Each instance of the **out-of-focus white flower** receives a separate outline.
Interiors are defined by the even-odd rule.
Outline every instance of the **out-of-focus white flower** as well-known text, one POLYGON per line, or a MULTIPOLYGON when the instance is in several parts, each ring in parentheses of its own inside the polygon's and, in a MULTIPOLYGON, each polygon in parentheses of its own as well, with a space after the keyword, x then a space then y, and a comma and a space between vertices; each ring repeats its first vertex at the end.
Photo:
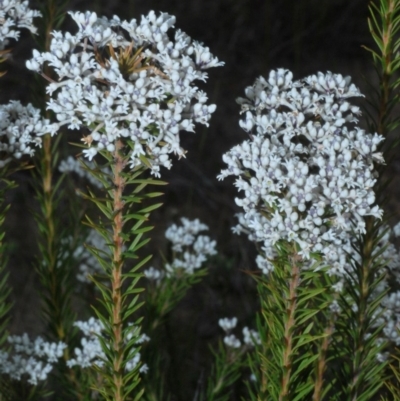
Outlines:
POLYGON ((235 348, 239 348, 241 347, 241 343, 239 339, 235 336, 232 333, 231 335, 225 336, 223 341, 228 347, 235 348))
POLYGON ((398 237, 400 236, 400 222, 398 223, 393 227, 393 231, 395 236, 398 237))
POLYGON ((143 271, 146 278, 150 280, 157 281, 159 281, 162 277, 163 276, 162 271, 154 268, 155 267, 151 267, 143 271))
POLYGON ((373 162, 383 162, 381 154, 377 153, 377 148, 383 138, 377 134, 369 134, 355 125, 361 110, 349 102, 350 97, 363 96, 349 79, 339 74, 319 73, 298 81, 293 81, 291 71, 279 69, 270 73, 268 79, 258 78, 253 86, 246 88, 246 98, 238 99, 244 117, 239 124, 251 137, 222 156, 228 167, 220 173, 219 180, 231 175, 236 177, 235 185, 244 196, 235 200, 244 211, 234 232, 246 232, 250 239, 262 243, 263 256, 257 258, 257 264, 265 274, 274 269, 271 260, 275 256, 274 244, 280 240, 296 242, 300 249, 299 253, 307 264, 313 252, 322 255, 324 264, 331 266, 329 274, 340 277, 345 275, 346 251, 350 249, 351 232, 365 232, 364 216, 371 215, 380 218, 382 211, 375 204, 375 195, 373 189, 377 176, 373 162))
MULTIPOLYGON (((74 258, 78 259, 79 267, 78 266, 79 271, 76 277, 80 282, 85 283, 91 283, 89 277, 94 275, 103 273, 103 269, 94 255, 82 244, 76 247, 74 251, 74 258)), ((104 239, 98 232, 91 229, 85 241, 86 244, 97 249, 103 249, 106 247, 106 243, 104 239)))
POLYGON ((184 217, 180 219, 182 225, 173 224, 166 229, 165 238, 170 241, 173 255, 172 259, 164 265, 164 270, 156 269, 152 267, 142 271, 147 279, 154 281, 158 284, 165 277, 175 277, 181 273, 190 275, 202 267, 207 260, 209 256, 216 254, 216 241, 205 235, 199 235, 203 231, 208 230, 208 226, 200 222, 200 219, 190 220, 184 217))
MULTIPOLYGON (((58 170, 63 173, 74 173, 80 177, 86 180, 91 184, 99 189, 104 188, 100 181, 87 172, 81 165, 79 160, 71 156, 66 159, 61 161, 59 165, 58 170)), ((94 163, 87 161, 84 163, 90 168, 94 168, 94 163)), ((109 169, 107 172, 111 172, 109 169)))
POLYGON ((344 286, 344 282, 341 280, 339 280, 339 281, 334 284, 333 284, 331 288, 336 292, 338 293, 342 292, 344 286))
POLYGON ((223 318, 219 319, 218 323, 221 328, 226 332, 229 332, 236 327, 238 319, 235 317, 231 318, 223 318))
POLYGON ((28 335, 25 333, 21 336, 9 336, 8 341, 12 347, 11 353, 0 351, 0 374, 8 374, 12 379, 19 380, 24 376, 28 376, 28 382, 33 385, 37 385, 39 381, 46 380, 48 375, 52 369, 52 365, 57 362, 63 355, 63 351, 68 346, 62 342, 52 343, 44 341, 41 337, 37 337, 34 341, 30 340, 28 335))
POLYGON ((253 346, 256 344, 261 344, 261 339, 259 334, 257 331, 247 328, 249 327, 244 327, 242 331, 243 335, 243 341, 246 345, 253 346))
MULTIPOLYGON (((219 326, 223 329, 226 334, 223 340, 225 344, 229 347, 234 348, 240 348, 242 345, 241 341, 234 335, 230 332, 237 327, 238 319, 235 317, 232 318, 221 318, 218 322, 219 326)), ((258 332, 247 327, 242 328, 243 338, 243 345, 248 347, 252 347, 257 344, 261 344, 261 340, 260 336, 258 332)))
POLYGON ((193 245, 195 241, 195 236, 199 234, 202 231, 208 230, 208 226, 202 223, 201 223, 199 219, 191 220, 184 217, 180 218, 181 225, 172 224, 165 232, 165 236, 172 244, 172 249, 177 252, 182 252, 185 247, 193 245))
POLYGON ((132 168, 141 165, 150 165, 152 175, 159 176, 161 166, 171 168, 171 152, 183 158, 186 152, 180 145, 179 131, 194 131, 194 123, 207 124, 216 106, 206 104, 207 96, 193 83, 198 80, 206 81, 208 75, 203 69, 223 65, 207 49, 178 29, 173 36, 167 31, 174 26, 175 17, 164 13, 157 15, 152 11, 140 20, 122 21, 117 17, 110 19, 97 17, 96 13, 69 13, 80 29, 76 34, 54 32, 49 52, 41 53, 35 50, 32 59, 27 62, 27 68, 40 73, 46 63, 53 68, 58 79, 48 85, 47 90, 51 97, 47 107, 55 113, 59 126, 67 125, 71 129, 88 128, 91 133, 83 139, 89 148, 83 152, 90 161, 100 150, 114 151, 118 138, 130 146, 125 147, 132 168))
POLYGON ((396 291, 390 293, 386 295, 382 301, 380 311, 379 309, 380 316, 375 322, 374 326, 384 325, 383 332, 383 336, 389 341, 393 343, 398 347, 400 344, 400 336, 399 332, 400 328, 400 291, 396 291))
POLYGON ((335 314, 339 314, 341 310, 341 309, 337 301, 338 300, 333 300, 329 306, 331 312, 335 314))
POLYGON ((182 225, 179 226, 175 224, 171 225, 166 231, 165 236, 172 244, 172 249, 175 253, 175 257, 173 261, 165 266, 167 273, 169 276, 173 275, 176 271, 181 270, 189 274, 193 274, 193 272, 201 267, 207 259, 207 257, 216 254, 216 241, 205 235, 199 235, 200 232, 208 229, 208 226, 202 223, 198 219, 192 220, 192 221, 186 218, 181 218, 182 225))

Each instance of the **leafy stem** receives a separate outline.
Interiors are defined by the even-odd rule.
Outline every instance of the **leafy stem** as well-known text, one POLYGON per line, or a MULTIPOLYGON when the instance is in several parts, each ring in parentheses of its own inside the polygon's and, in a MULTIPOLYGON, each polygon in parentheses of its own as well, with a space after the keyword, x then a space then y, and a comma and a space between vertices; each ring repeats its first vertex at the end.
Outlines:
MULTIPOLYGON (((376 244, 377 228, 373 218, 370 217, 366 219, 366 231, 361 248, 362 252, 362 261, 359 267, 357 288, 358 294, 356 317, 355 332, 353 350, 354 348, 354 356, 352 359, 352 378, 349 384, 349 400, 359 400, 364 395, 369 387, 369 381, 365 379, 367 375, 366 367, 374 362, 371 352, 377 349, 377 346, 367 348, 366 338, 371 331, 371 327, 376 316, 374 318, 374 309, 371 303, 373 296, 373 292, 377 284, 377 277, 379 265, 374 260, 373 251, 376 244)), ((378 390, 382 384, 382 381, 380 384, 376 383, 373 390, 374 392, 378 390)), ((376 338, 380 330, 374 330, 376 338)), ((382 363, 383 367, 387 363, 382 363)))
POLYGON ((101 198, 91 191, 83 196, 95 204, 102 215, 94 219, 88 216, 86 224, 99 233, 105 239, 106 249, 87 246, 103 269, 103 274, 91 277, 101 294, 98 304, 93 307, 104 328, 104 336, 98 338, 105 356, 104 366, 94 366, 97 374, 101 379, 101 385, 96 388, 106 400, 121 401, 134 399, 139 401, 144 389, 137 389, 141 381, 139 374, 140 364, 138 359, 139 343, 142 319, 137 312, 142 305, 138 295, 144 290, 137 285, 143 275, 139 270, 150 260, 151 255, 143 258, 138 251, 149 242, 149 238, 143 239, 143 235, 150 230, 152 226, 146 226, 150 212, 159 207, 160 203, 147 206, 142 204, 147 200, 162 195, 162 193, 144 191, 148 185, 162 185, 166 183, 157 180, 141 177, 146 171, 146 167, 138 166, 132 170, 126 171, 129 160, 129 145, 121 139, 116 139, 114 152, 104 151, 100 154, 107 160, 107 164, 112 170, 112 176, 95 163, 93 166, 82 164, 86 170, 103 184, 104 192, 101 198), (130 260, 139 260, 133 267, 128 261, 130 260), (133 389, 137 390, 133 397, 133 389))
POLYGON ((295 251, 289 258, 291 269, 291 275, 289 285, 289 292, 288 296, 285 300, 285 307, 287 314, 284 325, 284 333, 283 364, 283 371, 281 391, 279 395, 279 401, 285 401, 289 399, 290 387, 293 359, 293 334, 296 323, 296 318, 295 316, 297 304, 297 291, 300 281, 300 270, 299 263, 301 258, 295 251))
POLYGON ((6 193, 11 189, 15 187, 15 183, 7 179, 7 166, 2 169, 0 180, 0 346, 2 346, 6 341, 8 333, 7 328, 9 318, 8 314, 11 308, 11 304, 9 301, 9 296, 11 291, 8 284, 8 278, 9 274, 6 270, 7 258, 7 247, 4 241, 5 234, 4 225, 5 218, 10 205, 6 205, 5 200, 6 193))
POLYGON ((330 342, 331 337, 334 331, 334 324, 333 313, 332 317, 325 329, 324 336, 318 353, 318 357, 316 365, 316 375, 314 385, 314 390, 312 398, 312 401, 320 401, 323 399, 324 391, 324 374, 328 363, 327 358, 327 354, 330 342))
POLYGON ((114 214, 113 229, 113 263, 111 287, 112 287, 112 313, 113 341, 114 356, 113 360, 115 392, 114 397, 115 401, 121 401, 124 399, 123 388, 123 348, 124 346, 122 316, 122 287, 123 279, 122 275, 123 261, 122 257, 123 249, 123 240, 121 235, 123 227, 123 208, 124 204, 122 199, 122 195, 125 185, 125 181, 122 175, 125 163, 120 152, 123 146, 121 140, 117 140, 114 153, 114 189, 113 210, 114 214))

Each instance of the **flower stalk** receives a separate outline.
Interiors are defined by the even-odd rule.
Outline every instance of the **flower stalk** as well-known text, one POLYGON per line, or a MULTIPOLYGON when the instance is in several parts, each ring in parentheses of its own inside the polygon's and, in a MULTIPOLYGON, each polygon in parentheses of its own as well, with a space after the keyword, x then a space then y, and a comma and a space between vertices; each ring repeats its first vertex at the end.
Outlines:
POLYGON ((5 232, 4 223, 6 215, 11 205, 6 205, 5 198, 7 192, 11 189, 15 187, 15 183, 7 178, 7 172, 8 168, 3 167, 0 178, 0 347, 6 343, 8 332, 7 328, 10 317, 9 314, 12 306, 9 299, 11 291, 8 284, 8 280, 9 274, 6 269, 8 259, 7 254, 7 246, 5 242, 5 232))
POLYGON ((315 374, 314 389, 312 399, 312 401, 319 401, 323 400, 325 387, 325 379, 324 374, 326 370, 328 364, 327 355, 329 348, 331 337, 334 331, 334 323, 333 318, 329 323, 328 328, 327 326, 323 335, 322 343, 318 352, 318 357, 315 370, 315 374))
POLYGON ((357 307, 355 314, 354 328, 352 341, 351 376, 348 392, 349 400, 367 399, 366 394, 369 399, 373 394, 377 392, 384 382, 383 377, 387 361, 381 361, 377 370, 376 365, 377 352, 385 346, 387 341, 382 336, 381 327, 375 327, 375 322, 381 312, 377 308, 379 302, 385 295, 387 291, 377 291, 377 287, 382 279, 382 263, 374 254, 374 250, 376 254, 376 240, 380 223, 372 218, 366 218, 366 233, 359 244, 361 245, 362 259, 361 263, 357 267, 357 281, 350 284, 356 289, 357 298, 355 299, 357 307), (373 380, 368 378, 367 372, 373 369, 376 371, 373 380), (373 343, 379 338, 381 338, 381 344, 373 343))
MULTIPOLYGON (((41 212, 36 214, 36 219, 42 235, 42 243, 40 247, 41 255, 38 259, 37 270, 46 294, 42 296, 45 301, 45 321, 49 325, 52 337, 65 342, 70 335, 73 316, 70 305, 70 293, 64 284, 68 282, 67 275, 61 274, 57 270, 64 261, 60 260, 60 239, 62 235, 61 224, 57 217, 57 204, 63 193, 57 193, 62 181, 54 183, 54 171, 58 158, 58 149, 60 138, 53 140, 48 132, 42 136, 42 146, 41 159, 37 164, 37 183, 41 182, 36 189, 41 212)), ((45 17, 39 30, 40 34, 38 41, 45 50, 50 50, 51 31, 62 22, 65 4, 61 4, 53 0, 48 0, 43 6, 41 11, 45 17)), ((46 98, 37 100, 41 103, 48 100, 48 96, 44 95, 44 91, 38 91, 46 98)), ((50 118, 52 114, 47 109, 45 117, 50 118)), ((65 348, 65 357, 68 358, 68 348, 65 348)), ((50 67, 46 66, 44 70, 48 72, 50 67)))
POLYGON ((380 84, 380 90, 376 105, 375 105, 377 113, 375 119, 375 128, 378 133, 386 137, 398 124, 398 119, 392 120, 391 110, 393 106, 398 100, 398 95, 394 94, 393 89, 398 85, 398 81, 392 82, 393 75, 399 67, 399 58, 395 53, 398 46, 398 41, 396 38, 399 28, 400 4, 398 0, 380 0, 369 5, 370 15, 368 19, 368 24, 371 35, 378 47, 378 52, 365 46, 363 47, 371 52, 375 63, 378 69, 380 84))
POLYGON ((114 358, 113 362, 114 370, 114 379, 115 389, 114 400, 119 401, 124 400, 123 385, 123 351, 124 347, 123 328, 123 303, 122 292, 123 278, 122 273, 123 265, 123 261, 122 257, 124 244, 122 236, 123 230, 123 211, 124 205, 122 197, 125 185, 125 181, 122 175, 125 165, 124 159, 120 153, 123 147, 122 141, 117 139, 114 154, 114 174, 113 185, 114 183, 113 210, 114 217, 113 226, 113 255, 112 278, 111 286, 112 290, 112 312, 113 342, 114 358))
POLYGON ((297 293, 300 282, 300 270, 299 263, 302 259, 295 251, 289 258, 291 273, 290 277, 288 297, 285 301, 287 314, 284 325, 284 343, 282 363, 283 371, 281 390, 279 397, 279 401, 286 401, 290 399, 290 390, 291 378, 293 363, 293 351, 294 341, 293 337, 296 325, 297 305, 297 293))

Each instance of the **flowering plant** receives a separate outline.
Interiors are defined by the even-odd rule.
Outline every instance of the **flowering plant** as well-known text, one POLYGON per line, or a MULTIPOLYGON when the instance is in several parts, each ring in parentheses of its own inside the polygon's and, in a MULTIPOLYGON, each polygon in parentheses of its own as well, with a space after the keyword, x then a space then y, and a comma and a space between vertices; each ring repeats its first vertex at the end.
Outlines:
MULTIPOLYGON (((138 258, 138 250, 148 242, 141 237, 151 228, 144 225, 150 213, 162 204, 135 206, 162 194, 155 192, 146 193, 144 189, 150 185, 163 185, 163 182, 141 177, 149 167, 155 177, 160 177, 160 166, 171 168, 170 154, 175 153, 181 158, 185 153, 179 143, 179 133, 182 129, 193 131, 195 121, 206 125, 216 105, 206 105, 207 96, 193 84, 195 80, 208 78, 202 70, 222 64, 203 46, 178 30, 172 42, 166 32, 174 25, 175 18, 162 12, 158 17, 152 12, 141 20, 121 21, 117 16, 109 20, 90 12, 70 14, 79 27, 75 35, 55 31, 48 52, 34 51, 34 57, 26 63, 28 68, 42 74, 49 82, 46 90, 51 97, 47 105, 59 122, 52 125, 49 132, 53 135, 65 124, 71 129, 86 128, 90 132, 83 138, 85 155, 90 161, 99 153, 104 157, 111 174, 95 165, 86 164, 85 169, 102 183, 106 191, 105 197, 99 198, 92 192, 84 196, 95 204, 104 216, 98 223, 88 216, 86 223, 102 236, 109 251, 94 247, 88 247, 102 267, 104 277, 101 281, 91 276, 102 294, 105 310, 95 309, 105 334, 113 346, 108 346, 100 340, 104 357, 111 363, 93 365, 105 373, 100 393, 107 399, 124 400, 139 384, 140 364, 131 362, 138 356, 139 330, 133 330, 127 320, 139 307, 137 283, 141 276, 138 269, 148 261, 147 257, 126 271, 127 260, 138 258), (58 78, 54 79, 45 70, 47 62, 58 78), (135 188, 129 193, 125 192, 129 184, 135 188), (111 288, 105 287, 104 279, 108 280, 111 288)), ((136 319, 133 324, 138 327, 141 319, 136 319)))
MULTIPOLYGON (((399 293, 399 254, 391 240, 398 235, 399 227, 390 228, 384 214, 382 175, 389 157, 383 151, 383 141, 400 120, 389 120, 390 112, 398 103, 393 76, 400 63, 396 51, 400 42, 393 39, 399 30, 400 0, 380 0, 380 8, 372 5, 370 27, 379 50, 371 50, 378 67, 382 92, 378 99, 376 120, 370 112, 367 131, 363 126, 361 108, 355 104, 364 97, 348 76, 320 72, 295 81, 289 69, 279 68, 256 80, 237 101, 241 108, 239 124, 247 138, 222 155, 226 166, 217 177, 222 180, 233 176, 239 193, 235 203, 241 210, 234 232, 246 234, 258 249, 254 260, 260 271, 246 271, 255 281, 257 302, 235 311, 220 271, 239 260, 228 261, 221 253, 212 230, 198 219, 183 218, 172 224, 154 242, 158 252, 151 264, 150 233, 161 203, 154 201, 164 194, 152 188, 167 184, 160 180, 165 168, 171 170, 175 154, 179 160, 188 154, 180 140, 181 131, 194 132, 198 123, 207 127, 217 105, 210 104, 202 86, 208 79, 207 69, 225 64, 212 55, 209 48, 175 28, 175 16, 152 11, 138 20, 100 17, 92 11, 64 13, 68 1, 46 0, 39 11, 31 10, 25 0, 0 0, 0 58, 5 61, 10 40, 18 40, 21 27, 36 35, 37 47, 25 66, 36 76, 34 105, 13 101, 0 107, 0 400, 39 400, 53 396, 65 400, 141 400, 190 399, 207 401, 250 400, 369 400, 400 399, 398 359, 399 293), (16 186, 9 176, 28 165, 26 159, 34 159, 33 186, 36 196, 33 211, 37 225, 37 258, 34 268, 41 285, 43 336, 9 334, 7 330, 12 308, 9 298, 5 221, 8 191, 16 186), (80 131, 82 153, 73 158, 64 138, 77 137, 67 130, 80 131), (192 365, 196 365, 189 393, 177 374, 192 365), (66 14, 76 25, 74 33, 59 30, 66 14), (206 315, 207 324, 188 335, 202 313, 206 315), (214 316, 204 309, 203 302, 211 302, 214 316), (209 353, 196 346, 197 342, 207 342, 209 353), (190 360, 187 349, 201 350, 190 360), (185 296, 202 294, 192 303, 185 296), (222 289, 223 296, 215 298, 216 288, 222 289), (42 20, 33 25, 33 18, 44 16, 42 20)), ((245 304, 247 295, 242 289, 233 295, 245 304)))
POLYGON ((236 146, 222 157, 229 168, 222 171, 219 177, 236 176, 235 186, 245 195, 235 201, 244 211, 233 231, 246 233, 250 240, 262 243, 256 262, 263 275, 258 279, 262 313, 259 325, 262 340, 259 346, 259 357, 251 365, 257 379, 253 397, 263 394, 277 400, 293 396, 320 399, 325 393, 324 378, 329 367, 326 352, 331 341, 335 344, 331 359, 339 358, 339 348, 346 348, 351 355, 354 346, 343 339, 357 336, 351 329, 360 330, 348 322, 360 320, 360 300, 356 288, 366 284, 357 277, 364 264, 368 264, 370 284, 368 297, 377 299, 367 319, 364 336, 374 335, 375 344, 371 345, 365 360, 379 376, 385 364, 373 368, 374 358, 381 358, 381 350, 387 346, 389 327, 382 333, 383 321, 390 316, 387 307, 391 298, 383 298, 387 288, 385 265, 393 256, 379 258, 387 244, 377 245, 378 231, 383 212, 376 204, 375 186, 378 176, 375 166, 383 163, 383 156, 377 149, 383 137, 377 134, 369 134, 355 125, 361 113, 358 107, 350 103, 350 98, 361 94, 348 77, 330 73, 310 76, 298 81, 292 81, 292 72, 282 69, 270 72, 268 79, 260 77, 253 86, 246 88, 247 99, 238 99, 245 117, 239 124, 251 138, 236 146), (366 255, 362 242, 363 235, 374 241, 374 251, 366 255), (343 312, 350 309, 354 314, 343 312), (383 299, 382 309, 378 304, 383 299))

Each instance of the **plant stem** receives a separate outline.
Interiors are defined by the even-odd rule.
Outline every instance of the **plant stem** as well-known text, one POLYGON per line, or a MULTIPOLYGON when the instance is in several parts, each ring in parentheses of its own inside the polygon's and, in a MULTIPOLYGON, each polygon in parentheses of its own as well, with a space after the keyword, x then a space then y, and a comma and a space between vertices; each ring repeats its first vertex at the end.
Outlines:
POLYGON ((278 401, 285 401, 289 399, 290 389, 290 382, 292 369, 293 349, 293 332, 296 323, 295 316, 297 301, 297 291, 300 281, 300 268, 298 263, 302 258, 295 252, 289 257, 290 266, 291 270, 289 286, 289 296, 286 300, 287 319, 286 319, 284 327, 284 341, 283 364, 283 372, 282 383, 278 401))
MULTIPOLYGON (((62 293, 56 272, 57 266, 57 258, 56 231, 54 219, 55 206, 54 205, 53 170, 52 139, 49 133, 43 137, 42 170, 43 205, 45 232, 45 246, 47 266, 48 282, 49 284, 48 289, 53 311, 49 317, 54 327, 54 336, 61 341, 65 341, 66 333, 62 310, 62 293)), ((51 0, 47 2, 48 16, 48 20, 46 21, 45 36, 44 40, 45 44, 45 49, 49 52, 51 39, 51 32, 54 26, 56 14, 55 3, 51 0)), ((65 350, 65 358, 68 358, 68 347, 65 350)), ((49 74, 49 68, 47 65, 44 72, 49 74)), ((48 110, 45 118, 50 118, 48 110)))
POLYGON ((122 176, 122 172, 125 166, 125 162, 120 152, 123 146, 121 140, 117 140, 114 155, 114 172, 113 209, 114 213, 113 228, 113 241, 114 245, 113 250, 112 283, 112 314, 114 359, 113 364, 114 372, 113 376, 114 382, 114 401, 120 401, 124 400, 123 377, 123 361, 124 355, 123 351, 124 343, 123 335, 122 314, 123 301, 122 298, 122 286, 123 280, 122 273, 123 261, 122 257, 123 247, 123 240, 121 235, 123 227, 123 205, 122 195, 125 185, 125 181, 122 176))
POLYGON ((396 6, 396 0, 387 0, 387 11, 384 16, 382 43, 383 43, 382 52, 383 69, 380 88, 381 88, 377 131, 380 135, 387 136, 387 126, 386 122, 390 92, 391 91, 390 84, 390 80, 392 73, 392 67, 393 45, 392 47, 393 36, 392 32, 393 28, 393 22, 392 20, 396 6))
POLYGON ((48 262, 47 271, 49 278, 50 285, 48 289, 50 293, 50 297, 52 304, 53 313, 51 319, 55 327, 55 335, 60 341, 64 341, 65 337, 65 331, 61 308, 60 299, 61 295, 58 280, 56 273, 57 265, 57 250, 55 246, 55 231, 54 216, 53 193, 52 179, 53 173, 52 168, 51 145, 51 139, 50 135, 46 135, 43 139, 43 163, 44 167, 43 176, 43 189, 44 217, 46 228, 46 233, 47 237, 46 246, 47 260, 48 262))
MULTIPOLYGON (((64 349, 63 356, 64 362, 70 359, 71 340, 73 339, 73 322, 75 315, 71 308, 71 293, 73 289, 70 278, 72 266, 65 266, 66 260, 61 256, 60 241, 61 224, 57 214, 57 202, 56 185, 54 181, 54 167, 57 156, 58 141, 53 139, 49 133, 42 137, 42 148, 41 159, 38 163, 39 168, 37 193, 41 209, 41 213, 37 215, 37 222, 41 230, 41 241, 40 254, 37 268, 44 291, 41 295, 45 302, 45 322, 49 327, 50 334, 53 338, 70 345, 64 349)), ((58 20, 62 14, 66 4, 57 0, 47 0, 42 9, 42 14, 46 16, 42 30, 40 42, 45 51, 50 51, 52 36, 51 32, 55 29, 58 20)), ((83 399, 80 393, 80 384, 73 369, 66 369, 65 364, 58 379, 68 384, 63 385, 64 390, 74 389, 74 395, 77 400, 83 399)), ((51 75, 51 68, 46 64, 43 71, 44 75, 51 75)), ((51 120, 52 114, 46 109, 45 114, 46 118, 51 120)), ((48 98, 43 91, 42 98, 44 105, 48 98)))
POLYGON ((322 392, 324 380, 324 373, 326 368, 327 362, 326 356, 331 337, 334 329, 334 323, 332 318, 325 330, 324 336, 321 347, 319 351, 319 354, 317 362, 316 371, 316 377, 314 385, 314 391, 312 401, 320 401, 322 398, 323 392, 322 392))
POLYGON ((372 254, 373 250, 374 229, 373 228, 373 217, 366 217, 366 232, 362 246, 362 265, 359 274, 359 281, 358 285, 359 293, 359 299, 356 317, 356 335, 354 339, 354 349, 355 353, 352 364, 352 379, 350 383, 349 400, 356 401, 363 385, 363 380, 360 380, 360 374, 365 368, 365 361, 366 355, 364 351, 364 346, 369 324, 368 307, 368 303, 370 296, 370 281, 373 280, 372 266, 373 258, 372 254))
MULTIPOLYGON (((9 312, 12 306, 9 297, 11 290, 8 283, 9 273, 6 269, 7 265, 7 248, 5 242, 5 232, 4 225, 6 214, 11 205, 6 205, 5 197, 7 191, 14 187, 14 182, 6 180, 7 172, 7 168, 4 168, 0 177, 0 347, 6 342, 8 336, 8 332, 7 328, 10 317, 9 312)), ((1 399, 1 389, 0 387, 0 401, 1 399)))

